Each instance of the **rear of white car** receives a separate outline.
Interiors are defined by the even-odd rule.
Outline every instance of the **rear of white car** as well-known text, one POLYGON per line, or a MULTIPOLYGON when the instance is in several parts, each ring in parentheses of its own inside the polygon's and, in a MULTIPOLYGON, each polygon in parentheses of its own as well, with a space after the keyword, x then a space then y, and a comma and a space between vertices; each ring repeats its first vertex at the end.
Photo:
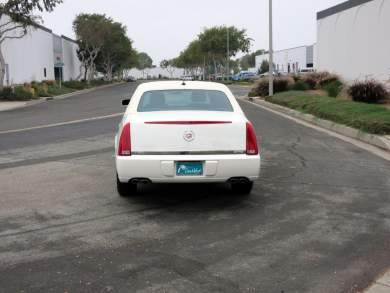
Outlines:
POLYGON ((125 195, 136 192, 137 184, 144 183, 196 183, 229 182, 236 192, 249 193, 254 181, 258 178, 260 170, 260 156, 255 134, 252 124, 247 120, 235 98, 227 87, 221 84, 204 82, 183 82, 175 81, 146 83, 139 86, 132 97, 120 126, 115 143, 118 190, 121 195, 125 195))

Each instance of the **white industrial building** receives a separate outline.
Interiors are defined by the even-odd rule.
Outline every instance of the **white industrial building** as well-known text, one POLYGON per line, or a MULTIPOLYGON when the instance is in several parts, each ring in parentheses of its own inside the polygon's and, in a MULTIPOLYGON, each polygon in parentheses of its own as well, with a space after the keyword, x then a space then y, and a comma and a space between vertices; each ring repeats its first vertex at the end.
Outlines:
MULTIPOLYGON (((21 84, 26 82, 48 80, 61 79, 65 81, 79 78, 80 72, 80 62, 77 56, 77 43, 69 38, 55 35, 51 30, 40 25, 28 26, 27 33, 23 38, 17 39, 8 39, 1 45, 6 65, 5 68, 5 74, 4 85, 21 84)), ((17 36, 21 35, 21 31, 14 31, 7 33, 10 36, 17 36)), ((10 19, 4 15, 1 19, 0 24, 6 24, 10 19)))
POLYGON ((161 78, 165 78, 180 79, 185 74, 185 70, 184 69, 176 68, 170 68, 170 72, 166 69, 159 67, 154 67, 149 69, 141 70, 134 68, 126 71, 124 75, 133 77, 137 79, 143 79, 150 78, 154 79, 161 78))
POLYGON ((359 79, 374 78, 383 81, 390 82, 390 0, 351 0, 340 4, 320 12, 317 15, 317 47, 316 66, 318 70, 325 70, 337 73, 348 81, 359 79))
MULTIPOLYGON (((303 69, 314 68, 314 58, 315 44, 310 46, 303 46, 287 49, 276 51, 275 50, 273 58, 274 62, 275 70, 282 73, 296 73, 303 69)), ((260 69, 261 65, 264 60, 269 60, 269 53, 257 56, 256 57, 256 68, 260 69)))
POLYGON ((61 37, 62 41, 63 57, 63 61, 64 65, 63 70, 63 74, 64 80, 74 80, 78 79, 82 77, 82 72, 81 63, 77 55, 78 45, 76 41, 67 37, 63 35, 61 37))

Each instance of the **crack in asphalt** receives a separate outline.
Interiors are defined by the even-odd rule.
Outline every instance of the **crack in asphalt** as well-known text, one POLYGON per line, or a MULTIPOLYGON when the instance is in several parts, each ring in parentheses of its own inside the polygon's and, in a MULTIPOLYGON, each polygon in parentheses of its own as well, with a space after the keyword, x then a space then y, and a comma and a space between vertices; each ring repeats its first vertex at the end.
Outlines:
MULTIPOLYGON (((132 213, 139 213, 156 210, 161 210, 167 208, 167 205, 159 205, 140 209, 130 210, 126 210, 121 212, 109 214, 104 216, 90 218, 82 220, 65 223, 52 225, 39 228, 26 230, 18 232, 10 233, 0 234, 0 238, 12 237, 41 231, 53 229, 63 227, 92 222, 96 220, 100 220, 110 218, 127 214, 132 213)), ((169 207, 175 207, 179 206, 183 204, 192 203, 205 199, 209 195, 205 195, 200 197, 183 200, 178 202, 168 203, 169 207)))
POLYGON ((288 148, 287 146, 287 151, 291 153, 293 155, 298 158, 303 168, 305 168, 307 167, 306 158, 300 154, 299 154, 297 150, 297 147, 300 143, 301 139, 298 135, 297 137, 296 142, 292 143, 288 148))
POLYGON ((137 210, 129 210, 117 213, 115 213, 103 216, 90 218, 78 221, 69 222, 67 223, 57 224, 49 226, 33 229, 17 232, 12 233, 0 234, 0 238, 3 238, 17 236, 31 233, 36 232, 52 229, 63 227, 80 224, 91 222, 96 220, 100 220, 105 219, 130 213, 140 213, 151 210, 160 209, 162 208, 154 207, 148 207, 150 208, 145 208, 137 210))
POLYGON ((6 163, 0 164, 0 170, 1 170, 18 167, 33 165, 44 163, 57 161, 66 160, 83 157, 87 157, 87 156, 105 153, 114 151, 114 147, 106 147, 106 148, 76 153, 66 154, 62 155, 36 159, 29 159, 10 163, 6 163))
MULTIPOLYGON (((135 268, 124 271, 123 274, 128 274, 132 276, 139 274, 147 274, 151 267, 160 270, 174 271, 178 276, 171 279, 172 280, 176 280, 181 277, 191 281, 201 286, 207 282, 208 286, 212 286, 216 290, 223 292, 238 292, 240 287, 238 283, 224 277, 215 274, 208 269, 209 264, 190 258, 171 253, 164 253, 157 251, 153 251, 149 252, 153 255, 150 260, 135 268)), ((164 282, 158 282, 153 285, 164 285, 164 282)), ((147 286, 143 286, 137 290, 148 288, 147 286)))

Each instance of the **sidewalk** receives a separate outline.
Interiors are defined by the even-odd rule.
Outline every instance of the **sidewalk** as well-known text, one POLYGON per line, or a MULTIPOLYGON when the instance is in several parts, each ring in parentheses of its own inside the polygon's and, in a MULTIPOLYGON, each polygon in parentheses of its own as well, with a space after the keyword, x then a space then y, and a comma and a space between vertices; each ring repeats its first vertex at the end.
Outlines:
POLYGON ((95 90, 107 88, 121 84, 125 83, 123 82, 116 82, 118 83, 114 83, 106 85, 99 86, 87 89, 75 91, 67 94, 50 97, 42 97, 38 99, 34 100, 26 101, 0 101, 0 112, 5 111, 12 110, 20 108, 37 104, 50 100, 57 100, 64 99, 82 94, 83 94, 95 91, 95 90))
POLYGON ((390 270, 387 271, 387 272, 380 277, 368 288, 363 292, 365 293, 386 293, 390 292, 390 270))
POLYGON ((0 101, 0 112, 19 108, 24 107, 28 104, 28 101, 22 101, 24 102, 16 101, 8 101, 4 102, 0 101))

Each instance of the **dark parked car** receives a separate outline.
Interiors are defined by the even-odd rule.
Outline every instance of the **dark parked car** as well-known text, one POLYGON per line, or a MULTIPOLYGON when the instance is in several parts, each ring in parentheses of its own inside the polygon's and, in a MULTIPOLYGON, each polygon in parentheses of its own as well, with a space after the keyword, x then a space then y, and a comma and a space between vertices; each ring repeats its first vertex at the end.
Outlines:
POLYGON ((135 82, 136 80, 134 77, 130 76, 126 78, 125 81, 128 82, 135 82))

